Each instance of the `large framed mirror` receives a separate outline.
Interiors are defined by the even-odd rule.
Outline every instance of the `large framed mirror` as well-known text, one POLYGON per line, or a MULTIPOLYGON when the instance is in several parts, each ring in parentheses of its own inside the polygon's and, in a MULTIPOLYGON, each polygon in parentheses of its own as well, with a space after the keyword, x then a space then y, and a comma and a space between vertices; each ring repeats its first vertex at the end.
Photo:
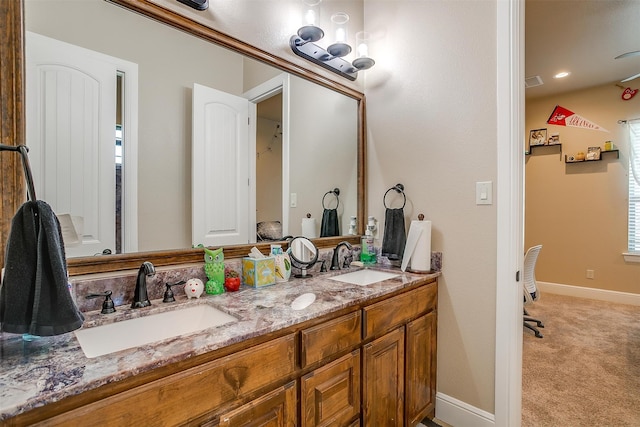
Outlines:
MULTIPOLYGON (((146 56, 156 55, 156 59, 134 58, 126 52, 118 52, 113 46, 115 41, 97 37, 103 44, 87 45, 89 39, 66 27, 63 19, 51 19, 52 10, 35 10, 51 2, 25 0, 2 7, 2 18, 7 40, 13 40, 14 46, 2 50, 3 72, 7 65, 15 67, 16 73, 2 73, 3 86, 19 88, 28 85, 29 80, 22 71, 22 53, 26 35, 27 48, 32 33, 54 39, 136 63, 139 68, 138 76, 149 88, 150 69, 161 67, 168 68, 164 74, 183 75, 173 62, 183 62, 188 64, 186 51, 180 61, 167 61, 166 57, 174 55, 166 51, 173 39, 176 47, 191 45, 197 46, 202 57, 212 57, 228 66, 235 64, 245 72, 241 79, 234 81, 235 75, 218 76, 218 80, 231 80, 232 88, 223 90, 238 93, 248 93, 255 87, 284 75, 291 84, 289 103, 297 97, 303 99, 318 99, 322 90, 337 98, 327 101, 332 105, 339 105, 337 99, 344 99, 346 105, 352 104, 354 125, 351 131, 353 141, 347 154, 330 151, 329 156, 350 160, 342 169, 353 171, 353 176, 343 187, 346 208, 342 213, 343 230, 350 216, 358 217, 358 233, 362 232, 365 201, 365 145, 364 124, 365 102, 363 94, 233 38, 146 1, 120 0, 105 1, 71 2, 76 10, 70 11, 58 10, 68 19, 83 20, 78 14, 85 8, 91 13, 91 7, 103 8, 119 17, 117 26, 106 21, 104 25, 112 31, 119 31, 126 42, 127 33, 123 26, 130 22, 135 26, 138 40, 167 38, 164 43, 152 44, 147 47, 130 43, 133 50, 145 50, 146 56), (154 27, 155 34, 145 37, 139 33, 142 27, 154 27), (54 28, 55 21, 64 28, 54 28), (166 56, 158 61, 157 53, 166 56), (65 36, 65 31, 76 36, 65 36)), ((147 138, 155 141, 155 148, 141 142, 138 153, 138 176, 146 177, 138 181, 138 236, 148 236, 139 240, 137 251, 115 255, 68 257, 70 275, 136 268, 142 260, 149 260, 158 266, 202 260, 201 250, 190 249, 190 176, 190 150, 191 88, 185 89, 195 79, 217 89, 222 89, 222 83, 213 79, 206 80, 206 74, 225 74, 213 72, 215 66, 203 59, 199 65, 200 77, 187 78, 171 102, 182 106, 174 115, 183 116, 174 124, 170 124, 167 117, 153 117, 158 126, 143 128, 141 119, 139 133, 140 139, 147 138), (168 157, 175 161, 154 170, 153 161, 159 151, 169 151, 168 157), (158 229, 152 229, 150 225, 163 215, 169 218, 171 227, 161 223, 158 229), (162 192, 172 185, 179 187, 173 199, 162 192), (154 207, 150 201, 145 202, 140 193, 161 200, 154 207), (152 182, 149 176, 156 176, 161 185, 155 188, 143 181, 152 182), (173 147, 166 146, 173 139, 189 145, 173 147), (177 171, 174 176, 167 172, 173 165, 177 171), (147 157, 152 163, 143 163, 147 157), (161 239, 148 238, 161 235, 161 239), (179 237, 168 238, 173 234, 179 237)), ((312 189, 306 183, 300 191, 289 183, 276 188, 256 191, 260 197, 269 192, 267 199, 277 199, 282 208, 280 213, 271 214, 274 220, 286 221, 285 228, 291 235, 299 235, 298 225, 307 208, 285 211, 292 201, 286 198, 293 193, 302 205, 307 192, 319 202, 326 191, 342 184, 327 181, 312 189)), ((318 133, 307 124, 298 126, 293 114, 285 119, 271 118, 265 119, 272 127, 267 133, 273 140, 281 136, 277 134, 286 124, 293 165, 305 164, 305 158, 317 158, 319 149, 326 151, 334 149, 317 143, 307 146, 298 143, 305 138, 303 131, 318 133)), ((24 199, 13 195, 23 193, 22 171, 17 162, 3 155, 3 186, 11 183, 13 190, 7 191, 3 188, 2 243, 4 249, 10 217, 24 199)), ((29 94, 31 87, 27 87, 26 109, 20 89, 11 97, 3 95, 3 109, 14 112, 15 116, 3 116, 3 143, 7 129, 14 130, 11 136, 12 146, 26 142, 23 129, 24 123, 29 121, 29 94)), ((224 245, 227 257, 242 256, 248 252, 247 244, 224 245)), ((337 241, 356 237, 341 236, 315 240, 319 247, 335 245, 337 241)), ((273 141, 267 141, 266 145, 254 147, 256 159, 273 151, 273 141)), ((84 18, 84 26, 97 31, 97 27, 84 18)), ((29 72, 29 54, 23 67, 29 72)), ((148 113, 141 110, 140 120, 145 113, 159 116, 160 112, 148 113)), ((166 95, 152 102, 158 103, 170 97, 166 95)), ((140 106, 148 102, 146 98, 139 100, 140 106)), ((255 220, 269 220, 257 214, 255 220)), ((164 89, 165 83, 160 81, 155 83, 164 89)), ((325 174, 329 176, 334 172, 327 168, 325 174)), ((315 171, 313 175, 316 180, 321 172, 315 171)), ((291 175, 295 173, 292 167, 286 174, 291 175)), ((313 161, 304 167, 308 172, 313 161)), ((141 89, 139 97, 146 96, 141 89)))

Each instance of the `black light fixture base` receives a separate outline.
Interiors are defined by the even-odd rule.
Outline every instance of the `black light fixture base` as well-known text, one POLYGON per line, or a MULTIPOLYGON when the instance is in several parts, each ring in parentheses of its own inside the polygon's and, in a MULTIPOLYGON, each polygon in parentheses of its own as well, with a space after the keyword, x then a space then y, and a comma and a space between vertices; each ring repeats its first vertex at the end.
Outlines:
POLYGON ((197 10, 202 11, 208 9, 209 5, 209 0, 178 0, 179 2, 191 7, 197 10))
POLYGON ((306 42, 297 35, 293 35, 290 39, 290 46, 295 54, 323 67, 352 81, 356 80, 358 70, 349 62, 341 58, 332 56, 323 48, 311 42, 306 42))

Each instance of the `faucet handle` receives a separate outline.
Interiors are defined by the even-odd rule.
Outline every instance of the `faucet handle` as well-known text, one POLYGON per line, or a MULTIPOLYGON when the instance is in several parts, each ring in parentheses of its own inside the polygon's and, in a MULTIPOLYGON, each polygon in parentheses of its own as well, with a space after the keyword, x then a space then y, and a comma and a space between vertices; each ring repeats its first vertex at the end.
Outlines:
POLYGON ((350 265, 353 260, 353 253, 350 249, 348 253, 346 256, 345 256, 343 264, 343 268, 350 268, 350 265))
POLYGON ((164 304, 165 303, 172 302, 176 301, 172 290, 172 286, 181 285, 187 283, 184 281, 180 281, 172 284, 166 283, 165 282, 166 288, 163 299, 164 304))
POLYGON ((101 293, 93 293, 89 294, 84 298, 91 299, 101 297, 105 297, 102 307, 101 314, 107 314, 114 313, 116 310, 113 302, 111 298, 112 292, 113 291, 109 290, 101 293))

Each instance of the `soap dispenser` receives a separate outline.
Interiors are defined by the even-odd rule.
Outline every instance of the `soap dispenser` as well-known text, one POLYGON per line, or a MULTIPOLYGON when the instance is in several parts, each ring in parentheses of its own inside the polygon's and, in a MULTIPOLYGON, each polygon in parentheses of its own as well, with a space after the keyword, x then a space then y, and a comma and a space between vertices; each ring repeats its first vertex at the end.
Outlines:
POLYGON ((367 265, 376 264, 376 254, 374 246, 374 239, 370 229, 367 227, 365 234, 361 239, 361 251, 360 260, 363 264, 367 265))

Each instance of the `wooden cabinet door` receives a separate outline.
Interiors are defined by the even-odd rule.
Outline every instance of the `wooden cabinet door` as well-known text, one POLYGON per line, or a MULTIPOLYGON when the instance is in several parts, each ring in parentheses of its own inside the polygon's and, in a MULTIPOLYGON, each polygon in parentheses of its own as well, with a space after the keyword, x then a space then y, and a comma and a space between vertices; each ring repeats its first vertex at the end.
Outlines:
POLYGON ((221 415, 219 426, 224 427, 294 427, 297 425, 296 392, 295 381, 292 382, 242 406, 228 413, 221 415))
POLYGON ((407 324, 406 335, 406 414, 407 424, 411 426, 415 425, 426 416, 433 418, 435 413, 436 377, 436 368, 437 350, 436 345, 437 319, 436 312, 432 312, 407 324))
POLYGON ((372 427, 383 426, 387 427, 398 426, 403 426, 404 404, 404 377, 405 373, 404 366, 405 357, 404 352, 404 326, 394 330, 370 343, 364 346, 363 363, 363 425, 372 427))
POLYGON ((346 426, 360 414, 360 350, 356 350, 331 363, 308 374, 301 379, 301 427, 336 426, 346 426))

